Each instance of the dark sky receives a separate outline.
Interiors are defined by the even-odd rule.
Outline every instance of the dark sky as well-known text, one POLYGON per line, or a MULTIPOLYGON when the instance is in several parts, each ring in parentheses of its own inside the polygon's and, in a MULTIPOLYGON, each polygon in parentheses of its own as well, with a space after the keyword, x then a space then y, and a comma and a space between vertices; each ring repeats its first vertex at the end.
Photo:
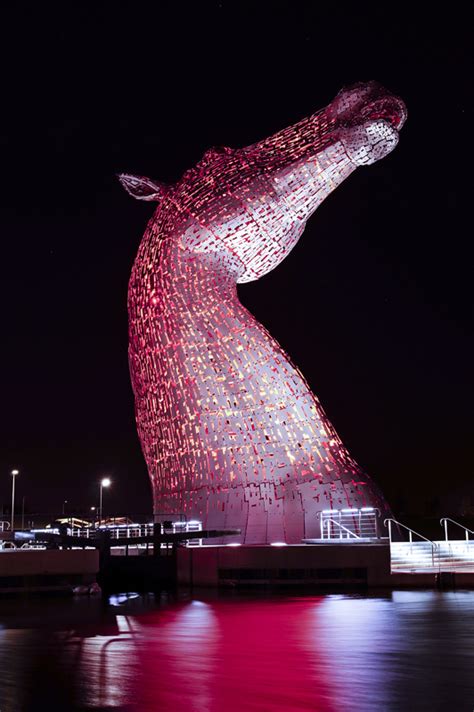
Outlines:
POLYGON ((242 301, 280 342, 302 370, 352 454, 394 500, 400 492, 417 501, 472 484, 472 265, 470 254, 472 200, 472 92, 471 23, 451 3, 417 16, 390 3, 354 4, 350 13, 314 2, 220 2, 89 3, 28 3, 2 10, 2 108, 0 113, 2 276, 0 502, 9 503, 12 467, 20 468, 17 491, 31 510, 59 511, 64 499, 77 508, 96 504, 99 478, 106 473, 114 480, 107 504, 113 510, 152 511, 148 479, 135 430, 132 394, 128 376, 126 292, 130 268, 153 205, 130 200, 113 176, 121 170, 173 182, 212 145, 242 146, 262 138, 327 104, 344 84, 374 78, 406 101, 409 117, 396 151, 378 164, 358 171, 316 211, 297 247, 281 265, 262 280, 238 288, 242 301))

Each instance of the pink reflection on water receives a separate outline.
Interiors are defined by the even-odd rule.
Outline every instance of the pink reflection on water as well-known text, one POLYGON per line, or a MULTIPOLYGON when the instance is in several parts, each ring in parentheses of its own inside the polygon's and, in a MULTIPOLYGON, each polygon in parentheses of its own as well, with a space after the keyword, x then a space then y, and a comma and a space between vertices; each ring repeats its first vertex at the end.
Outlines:
POLYGON ((472 673, 474 666, 474 609, 472 592, 400 591, 387 597, 336 595, 251 601, 238 599, 214 602, 166 603, 164 598, 150 613, 148 601, 104 610, 94 601, 60 605, 51 617, 51 602, 14 607, 15 615, 9 616, 7 608, 0 617, 0 709, 5 710, 102 710, 178 712, 229 712, 243 711, 282 712, 288 710, 379 712, 383 709, 404 710, 465 709, 474 696, 472 673))
POLYGON ((299 710, 330 712, 340 710, 328 681, 324 647, 308 627, 308 607, 317 617, 322 599, 315 598, 310 600, 233 602, 206 603, 198 601, 157 611, 137 617, 117 616, 119 632, 116 636, 101 636, 87 642, 82 658, 87 676, 81 675, 80 687, 86 685, 89 691, 84 700, 94 707, 92 697, 96 694, 95 706, 119 707, 123 709, 199 712, 241 712, 245 710, 276 712, 299 710))
POLYGON ((141 631, 139 646, 142 669, 140 685, 137 691, 140 701, 136 709, 152 710, 153 709, 196 712, 207 712, 213 709, 213 685, 217 670, 219 629, 219 622, 211 605, 197 600, 177 610, 159 611, 140 619, 141 631))

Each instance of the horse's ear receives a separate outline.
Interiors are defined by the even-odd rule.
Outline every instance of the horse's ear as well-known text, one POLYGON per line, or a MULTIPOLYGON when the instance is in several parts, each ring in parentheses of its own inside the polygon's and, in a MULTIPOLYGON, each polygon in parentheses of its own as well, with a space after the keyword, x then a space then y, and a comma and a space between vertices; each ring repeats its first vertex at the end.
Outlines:
POLYGON ((140 200, 151 201, 160 201, 168 191, 169 187, 163 183, 155 182, 148 178, 126 174, 118 174, 117 176, 120 182, 127 192, 133 197, 140 200))

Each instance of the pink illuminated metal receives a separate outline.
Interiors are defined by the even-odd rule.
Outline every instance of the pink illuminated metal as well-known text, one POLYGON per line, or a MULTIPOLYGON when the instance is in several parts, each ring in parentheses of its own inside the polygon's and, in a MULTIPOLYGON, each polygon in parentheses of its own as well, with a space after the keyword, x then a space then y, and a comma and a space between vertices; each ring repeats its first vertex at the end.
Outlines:
POLYGON ((342 90, 326 108, 262 141, 242 149, 213 148, 172 187, 129 174, 119 176, 123 185, 135 198, 159 202, 140 245, 129 284, 129 357, 139 435, 150 475, 156 512, 183 513, 211 528, 238 527, 243 531, 239 540, 246 543, 300 542, 303 537, 319 537, 319 512, 326 508, 375 506, 387 510, 381 494, 349 454, 301 374, 271 335, 238 301, 237 284, 256 280, 277 266, 295 246, 309 217, 329 194, 359 166, 372 164, 395 148, 406 113, 403 102, 372 81, 342 90))

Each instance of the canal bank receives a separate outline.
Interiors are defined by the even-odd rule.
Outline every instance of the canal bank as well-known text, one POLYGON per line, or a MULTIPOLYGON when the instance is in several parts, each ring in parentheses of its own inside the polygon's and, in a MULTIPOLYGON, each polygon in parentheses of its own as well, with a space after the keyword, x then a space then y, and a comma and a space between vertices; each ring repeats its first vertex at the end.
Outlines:
POLYGON ((171 590, 175 588, 265 588, 288 587, 326 590, 431 587, 474 587, 474 540, 470 538, 474 531, 448 518, 440 520, 446 538, 432 540, 392 518, 386 521, 388 537, 381 536, 375 518, 372 527, 358 524, 354 531, 350 529, 351 522, 340 522, 332 509, 328 526, 321 525, 322 539, 304 539, 301 543, 241 544, 238 540, 239 530, 203 530, 199 521, 112 524, 101 527, 44 529, 3 533, 0 543, 0 593, 82 590, 85 594, 96 580, 105 592, 171 590), (463 531, 464 539, 451 537, 450 531, 463 531))
POLYGON ((474 587, 474 573, 457 573, 450 575, 448 581, 442 570, 419 573, 393 573, 389 540, 382 539, 364 543, 325 542, 296 545, 260 546, 206 546, 191 548, 178 548, 177 553, 177 583, 182 586, 225 587, 303 586, 331 588, 344 588, 361 587, 365 588, 436 587, 444 582, 454 586, 474 587))
POLYGON ((88 587, 95 583, 99 570, 99 552, 94 549, 76 549, 72 550, 64 549, 39 550, 31 549, 2 549, 0 553, 0 594, 47 593, 71 593, 75 587, 88 587))

